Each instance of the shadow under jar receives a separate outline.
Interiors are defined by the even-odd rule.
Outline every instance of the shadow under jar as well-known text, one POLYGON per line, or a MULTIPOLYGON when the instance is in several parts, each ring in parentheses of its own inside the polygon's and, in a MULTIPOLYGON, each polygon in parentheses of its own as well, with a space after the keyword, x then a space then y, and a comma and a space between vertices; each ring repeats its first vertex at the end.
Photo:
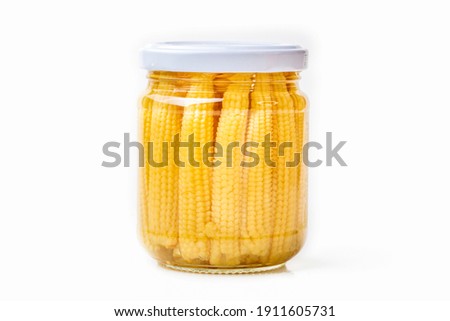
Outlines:
POLYGON ((299 72, 306 67, 306 50, 294 45, 227 43, 172 42, 153 44, 142 49, 143 66, 148 70, 148 86, 140 105, 140 141, 144 147, 144 162, 140 168, 140 232, 143 243, 152 256, 164 266, 185 271, 212 273, 245 273, 265 271, 278 268, 300 251, 304 242, 307 223, 307 169, 303 162, 302 148, 307 139, 307 100, 298 87, 299 72))

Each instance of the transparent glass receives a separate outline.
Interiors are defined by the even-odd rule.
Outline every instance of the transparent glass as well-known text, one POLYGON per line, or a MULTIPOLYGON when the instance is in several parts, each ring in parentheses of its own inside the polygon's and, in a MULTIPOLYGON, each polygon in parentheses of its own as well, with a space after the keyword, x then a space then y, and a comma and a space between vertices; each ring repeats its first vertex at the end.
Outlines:
POLYGON ((189 73, 156 71, 148 73, 149 83, 140 105, 140 141, 144 147, 145 163, 140 169, 140 230, 143 243, 153 257, 163 265, 182 270, 215 273, 239 273, 265 271, 279 267, 299 252, 304 242, 307 223, 307 169, 303 162, 302 147, 307 139, 307 100, 298 88, 299 73, 295 72, 265 73, 189 73))

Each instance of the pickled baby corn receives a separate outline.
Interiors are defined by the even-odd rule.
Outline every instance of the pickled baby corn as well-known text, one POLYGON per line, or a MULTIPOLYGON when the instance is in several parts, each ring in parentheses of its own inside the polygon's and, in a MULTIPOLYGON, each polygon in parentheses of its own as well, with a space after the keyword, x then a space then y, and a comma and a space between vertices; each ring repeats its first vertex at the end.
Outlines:
POLYGON ((149 165, 146 160, 146 156, 149 152, 150 132, 152 105, 153 101, 149 98, 156 90, 157 84, 150 79, 146 93, 141 100, 140 116, 140 140, 143 146, 144 158, 144 164, 139 168, 140 184, 140 227, 141 237, 146 247, 151 248, 151 243, 150 239, 148 215, 149 179, 149 165))
POLYGON ((276 185, 273 192, 276 211, 270 259, 271 262, 278 262, 281 258, 289 249, 292 237, 295 232, 297 211, 295 196, 296 193, 297 175, 296 167, 289 167, 288 162, 293 161, 294 155, 298 142, 295 118, 293 117, 294 109, 294 104, 290 94, 287 89, 286 84, 286 80, 283 74, 278 73, 273 75, 272 87, 274 102, 274 116, 277 125, 276 132, 276 137, 279 147, 279 153, 277 153, 277 165, 275 172, 276 185), (283 144, 292 143, 291 147, 282 148, 283 144))
MULTIPOLYGON (((213 142, 214 136, 214 110, 215 102, 207 102, 193 103, 185 106, 181 128, 180 141, 184 142, 193 141, 200 143, 198 147, 192 146, 194 151, 192 160, 198 164, 190 163, 188 148, 180 149, 180 159, 186 165, 179 168, 179 239, 181 256, 186 262, 201 261, 208 262, 210 247, 206 232, 206 225, 211 219, 212 169, 204 164, 202 150, 204 144, 213 142)), ((214 97, 213 74, 194 74, 190 80, 190 88, 185 98, 210 99, 214 97)))
POLYGON ((181 107, 176 105, 171 104, 169 100, 173 97, 182 97, 185 93, 176 90, 175 86, 175 82, 166 80, 167 74, 161 74, 157 90, 153 97, 152 113, 150 131, 152 150, 151 160, 155 163, 149 165, 149 188, 151 192, 148 197, 148 203, 150 234, 154 245, 170 248, 174 248, 178 241, 178 166, 173 162, 174 156, 173 149, 169 148, 169 143, 173 140, 174 136, 180 133, 182 113, 181 107))
MULTIPOLYGON (((264 148, 261 143, 256 147, 249 148, 250 151, 255 153, 259 158, 259 162, 256 166, 244 167, 244 175, 243 186, 244 190, 242 230, 242 234, 241 252, 246 258, 246 263, 263 262, 267 261, 270 249, 275 210, 274 204, 273 185, 274 184, 273 177, 274 170, 265 161, 267 157, 264 148)), ((253 91, 251 94, 251 104, 249 114, 249 119, 247 127, 246 142, 263 142, 267 134, 272 136, 273 130, 273 112, 272 114, 273 103, 271 94, 270 81, 270 74, 256 74, 256 80, 253 91)), ((244 156, 246 163, 250 162, 249 156, 244 156)))
MULTIPOLYGON (((243 174, 241 163, 243 157, 238 145, 232 149, 226 150, 226 163, 213 169, 212 201, 212 225, 215 232, 211 242, 211 252, 210 263, 214 265, 238 265, 240 261, 240 247, 239 243, 240 233, 240 225, 242 214, 242 194, 243 190, 242 179, 243 174)), ((238 74, 230 78, 230 83, 223 95, 222 106, 215 141, 224 147, 244 142, 247 123, 252 74, 238 74)))
POLYGON ((306 99, 301 95, 293 81, 298 77, 296 73, 193 73, 153 72, 151 77, 155 78, 141 103, 140 117, 141 137, 146 157, 150 151, 146 143, 151 142, 151 165, 147 161, 140 171, 141 197, 141 231, 144 244, 159 261, 176 266, 199 266, 217 268, 229 268, 276 265, 284 262, 294 255, 302 245, 306 226, 306 166, 301 162, 292 168, 286 165, 295 163, 295 153, 300 153, 306 138, 305 119, 306 99), (171 146, 176 134, 186 146, 179 149, 179 163, 174 162, 176 152, 171 146), (269 154, 263 144, 268 134, 276 146, 271 146, 269 154), (205 163, 205 143, 207 147, 209 164, 205 163), (279 150, 280 144, 286 145, 279 150))
MULTIPOLYGON (((303 161, 303 154, 300 153, 300 166, 296 167, 297 172, 296 176, 298 180, 296 184, 297 187, 296 200, 298 211, 296 222, 296 229, 299 234, 291 244, 295 244, 294 251, 298 251, 301 247, 305 237, 304 232, 307 226, 307 168, 303 161)), ((304 95, 303 96, 296 86, 295 82, 299 77, 297 73, 293 72, 285 73, 286 80, 288 90, 294 102, 296 132, 298 133, 297 151, 302 152, 303 146, 308 140, 307 136, 308 130, 306 121, 307 117, 307 101, 304 95)))

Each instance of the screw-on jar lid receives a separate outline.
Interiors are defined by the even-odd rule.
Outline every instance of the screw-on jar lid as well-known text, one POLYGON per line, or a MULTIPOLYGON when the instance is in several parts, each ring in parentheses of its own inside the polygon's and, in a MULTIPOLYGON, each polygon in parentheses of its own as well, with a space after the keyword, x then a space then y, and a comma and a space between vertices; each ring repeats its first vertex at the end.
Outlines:
POLYGON ((155 70, 189 72, 275 72, 298 71, 305 69, 307 64, 307 58, 308 54, 307 50, 297 45, 265 43, 214 42, 163 42, 147 45, 141 50, 142 64, 145 69, 150 70, 155 70))

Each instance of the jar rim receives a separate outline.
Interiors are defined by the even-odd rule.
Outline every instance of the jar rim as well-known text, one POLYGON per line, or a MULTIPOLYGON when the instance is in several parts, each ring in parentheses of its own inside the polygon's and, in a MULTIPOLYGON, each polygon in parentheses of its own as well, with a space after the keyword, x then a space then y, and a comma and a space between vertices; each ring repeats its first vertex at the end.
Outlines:
POLYGON ((227 85, 231 83, 238 84, 264 83, 271 84, 287 84, 294 83, 301 79, 300 72, 298 71, 263 73, 233 73, 229 72, 223 73, 215 73, 207 72, 203 73, 193 72, 182 72, 172 71, 154 70, 152 71, 148 71, 147 78, 154 82, 164 81, 165 82, 177 82, 187 84, 192 83, 197 84, 210 81, 213 78, 216 85, 226 84, 227 85), (265 74, 269 76, 266 80, 257 79, 257 74, 265 74), (277 78, 278 74, 283 74, 283 78, 277 78))

